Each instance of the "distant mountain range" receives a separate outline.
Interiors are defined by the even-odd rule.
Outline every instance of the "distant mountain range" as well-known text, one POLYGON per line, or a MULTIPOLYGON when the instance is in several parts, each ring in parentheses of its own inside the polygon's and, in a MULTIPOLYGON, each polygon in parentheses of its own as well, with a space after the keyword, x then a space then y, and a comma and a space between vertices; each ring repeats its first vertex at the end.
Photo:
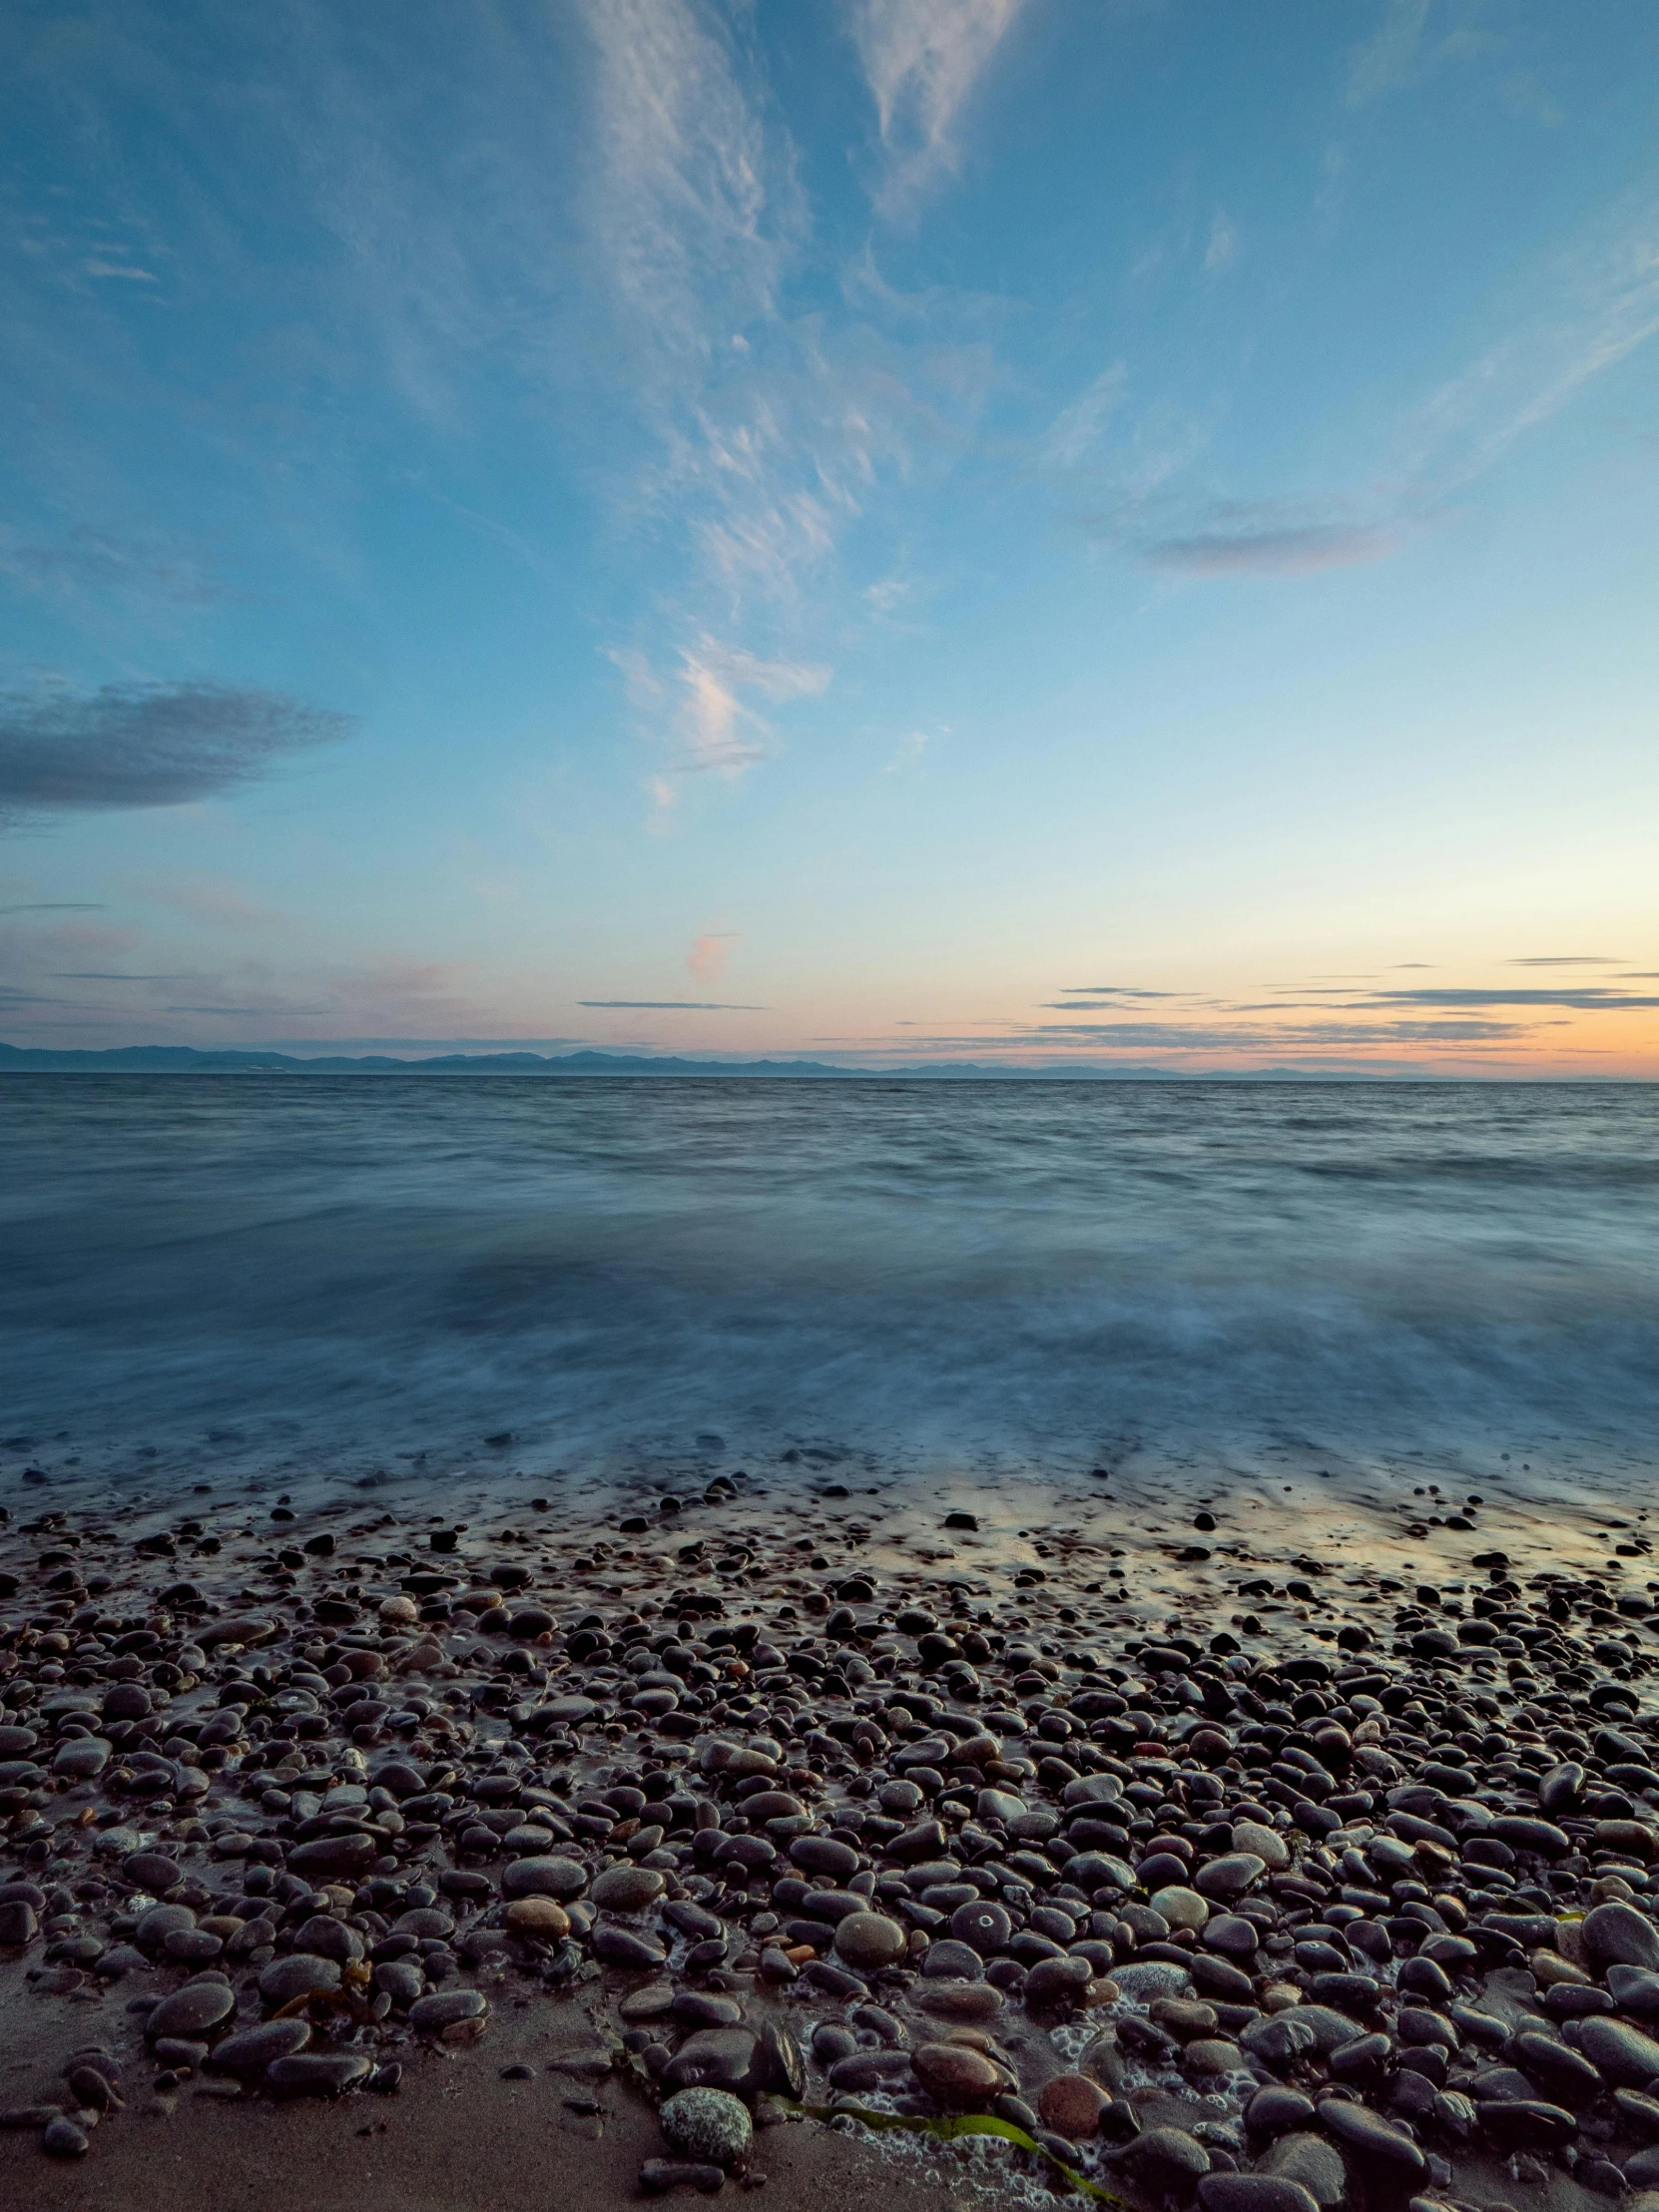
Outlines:
POLYGON ((151 1073, 269 1075, 340 1074, 445 1076, 485 1074, 548 1078, 650 1077, 850 1080, 1285 1082, 1402 1082, 1535 1081, 1540 1079, 1443 1076, 1430 1071, 1368 1070, 1363 1067, 1269 1066, 1243 1070, 1180 1070, 1149 1064, 1106 1064, 1063 1061, 1013 1066, 957 1061, 875 1067, 841 1066, 807 1059, 713 1060, 581 1050, 556 1056, 524 1052, 457 1052, 405 1058, 389 1054, 301 1056, 261 1049, 206 1050, 187 1046, 139 1046, 94 1050, 27 1048, 0 1043, 0 1073, 151 1073))
POLYGON ((0 1043, 0 1073, 161 1073, 444 1075, 493 1074, 538 1077, 709 1077, 840 1079, 919 1078, 970 1080, 1067 1079, 1171 1079, 1171 1071, 1153 1066, 1115 1067, 1064 1064, 1017 1068, 956 1062, 886 1068, 846 1067, 809 1060, 713 1061, 670 1056, 624 1055, 585 1050, 562 1055, 539 1055, 531 1052, 453 1053, 406 1059, 388 1055, 302 1057, 265 1050, 206 1050, 185 1046, 138 1046, 97 1050, 28 1049, 0 1043))

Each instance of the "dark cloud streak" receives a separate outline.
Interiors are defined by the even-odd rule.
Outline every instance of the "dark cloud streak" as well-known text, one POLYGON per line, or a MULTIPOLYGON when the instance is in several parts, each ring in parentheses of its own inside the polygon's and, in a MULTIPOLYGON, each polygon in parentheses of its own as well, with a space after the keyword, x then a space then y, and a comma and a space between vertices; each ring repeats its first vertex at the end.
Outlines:
POLYGON ((354 718, 305 703, 275 689, 199 682, 108 685, 88 694, 49 688, 0 694, 0 823, 50 815, 169 807, 217 796, 259 779, 288 755, 342 739, 355 727, 354 718))
POLYGON ((1151 540, 1137 547, 1139 557, 1150 566, 1203 577, 1242 574, 1294 576, 1380 560, 1396 551, 1401 535, 1395 527, 1376 524, 1315 524, 1292 527, 1204 531, 1197 534, 1151 540))
MULTIPOLYGON (((1046 1041, 1067 1036, 1094 1047, 1104 1044, 1130 1047, 1199 1050, 1226 1048, 1256 1049, 1375 1043, 1461 1043, 1507 1039, 1526 1034, 1524 1025, 1470 1019, 1459 1021, 1364 1021, 1336 1020, 1312 1024, 1275 1023, 1201 1028, 1162 1022, 1081 1023, 1036 1025, 1030 1035, 1046 1041)), ((984 1040, 1018 1044, 1023 1039, 984 1040)))
POLYGON ((1612 1010, 1646 1010, 1659 1008, 1659 996, 1626 993, 1599 986, 1587 986, 1579 990, 1426 988, 1367 996, 1351 1003, 1374 1007, 1403 1005, 1454 1009, 1488 1007, 1560 1007, 1583 1011, 1612 1010))

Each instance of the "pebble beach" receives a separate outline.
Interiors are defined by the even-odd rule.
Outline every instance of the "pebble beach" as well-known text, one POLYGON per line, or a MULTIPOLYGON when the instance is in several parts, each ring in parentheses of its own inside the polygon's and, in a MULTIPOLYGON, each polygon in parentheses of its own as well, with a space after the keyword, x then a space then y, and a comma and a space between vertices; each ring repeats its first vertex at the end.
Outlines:
POLYGON ((1310 2212, 1360 2204, 1588 2205, 1659 2187, 1659 1937, 1648 1881, 1659 1838, 1647 1520, 1635 1510, 1353 1482, 1128 1483, 1105 1468, 1061 1483, 1014 1475, 903 1486, 713 1466, 695 1482, 634 1480, 602 1508, 481 1483, 465 1520, 433 1514, 430 1495, 214 1492, 98 1510, 71 1484, 20 1485, 3 1537, 0 1763, 0 2186, 23 2202, 138 2202, 122 2174, 235 2128, 279 2130, 284 2164, 341 2123, 389 2150, 439 2098, 450 2133, 495 2097, 579 2158, 626 2156, 630 2191, 800 2190, 814 2151, 916 2189, 1085 2193, 1220 2212, 1310 2212))

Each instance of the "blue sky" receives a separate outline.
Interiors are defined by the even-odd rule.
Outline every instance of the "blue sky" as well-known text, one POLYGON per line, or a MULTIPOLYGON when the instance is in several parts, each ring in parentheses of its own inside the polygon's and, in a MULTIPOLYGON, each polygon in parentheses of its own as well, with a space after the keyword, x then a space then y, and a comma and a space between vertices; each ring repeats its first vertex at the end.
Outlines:
POLYGON ((342 6, 18 2, 0 22, 0 240, 8 303, 0 338, 0 1032, 17 1044, 527 1041, 732 1055, 1659 1074, 1655 557, 1659 542, 1659 16, 1650 6, 1423 0, 1232 7, 1146 0, 447 0, 342 6))

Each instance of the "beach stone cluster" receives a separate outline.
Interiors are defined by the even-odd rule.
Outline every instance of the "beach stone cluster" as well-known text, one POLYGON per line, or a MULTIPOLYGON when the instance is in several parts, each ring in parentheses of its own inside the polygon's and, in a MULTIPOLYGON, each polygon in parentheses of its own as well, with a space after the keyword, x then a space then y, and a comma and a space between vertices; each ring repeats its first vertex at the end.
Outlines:
POLYGON ((58 2156, 82 2156, 132 2099, 196 2083, 286 2099, 397 2091, 423 2048, 465 2051, 506 1997, 601 1995, 608 2037, 594 2061, 658 2097, 667 2155, 641 2173, 648 2189, 713 2188, 751 2163, 754 2127, 790 2104, 913 2117, 984 2111, 1029 2137, 1038 2157, 1144 2199, 1227 2212, 1318 2212, 1398 2199, 1456 2204, 1460 2165, 1498 2160, 1518 2191, 1561 2173, 1611 2200, 1659 2185, 1659 1747, 1647 1598, 1612 1581, 1478 1554, 1457 1591, 1337 1578, 1302 1555, 1234 1586, 1237 1607, 1290 1600, 1270 1634, 1255 1611, 1131 1632, 1097 1561, 981 1593, 966 1579, 815 1558, 805 1576, 682 1560, 655 1587, 571 1595, 582 1566, 556 1543, 369 1524, 343 1544, 339 1515, 241 1531, 268 1550, 224 1560, 221 1512, 133 1535, 57 1512, 8 1531, 0 1595, 0 1967, 96 2026, 37 2104, 0 2114, 58 2156))

